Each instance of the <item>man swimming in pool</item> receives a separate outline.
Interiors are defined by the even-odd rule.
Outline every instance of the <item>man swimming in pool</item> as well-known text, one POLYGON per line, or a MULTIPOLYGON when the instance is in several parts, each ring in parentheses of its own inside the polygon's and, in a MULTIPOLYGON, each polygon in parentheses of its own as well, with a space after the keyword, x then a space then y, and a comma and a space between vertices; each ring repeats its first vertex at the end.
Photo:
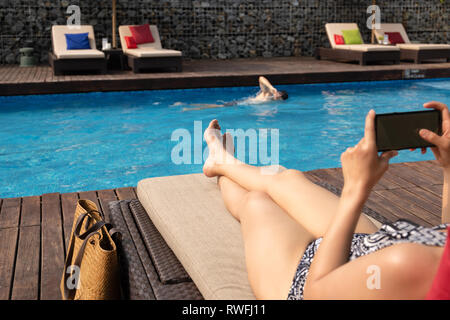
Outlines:
POLYGON ((183 108, 183 111, 194 110, 200 110, 214 108, 220 108, 225 107, 234 106, 240 103, 256 104, 261 103, 272 101, 284 100, 288 99, 288 93, 285 91, 279 91, 264 77, 260 75, 259 81, 260 90, 255 97, 242 100, 227 102, 223 104, 190 104, 195 107, 191 108, 183 108))
POLYGON ((274 87, 271 84, 265 77, 261 76, 259 78, 259 85, 261 90, 260 91, 255 98, 250 98, 253 100, 251 101, 265 102, 275 100, 284 100, 288 99, 288 95, 286 91, 279 91, 274 87))

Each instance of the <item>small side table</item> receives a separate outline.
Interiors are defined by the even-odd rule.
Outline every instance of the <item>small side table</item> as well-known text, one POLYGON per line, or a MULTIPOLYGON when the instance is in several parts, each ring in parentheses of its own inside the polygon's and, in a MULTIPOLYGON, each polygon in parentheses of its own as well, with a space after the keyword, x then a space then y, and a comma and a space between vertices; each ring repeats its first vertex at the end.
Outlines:
POLYGON ((20 61, 20 67, 28 67, 35 66, 36 64, 36 60, 33 56, 34 48, 29 47, 25 47, 18 50, 21 54, 20 61))
POLYGON ((104 49, 106 50, 101 50, 104 52, 107 62, 108 69, 114 69, 125 70, 124 59, 124 55, 122 49, 104 49))

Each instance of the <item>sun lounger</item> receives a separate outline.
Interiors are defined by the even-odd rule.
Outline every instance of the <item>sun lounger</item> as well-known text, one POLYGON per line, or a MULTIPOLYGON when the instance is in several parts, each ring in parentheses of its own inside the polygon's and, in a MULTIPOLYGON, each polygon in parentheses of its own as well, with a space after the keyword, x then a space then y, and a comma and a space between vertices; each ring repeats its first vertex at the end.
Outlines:
MULTIPOLYGON (((225 207, 215 179, 206 178, 203 174, 192 174, 178 176, 151 178, 140 181, 137 188, 137 192, 139 200, 152 222, 196 285, 205 299, 230 299, 234 300, 249 299, 255 299, 248 281, 244 252, 244 246, 239 223, 232 217, 225 207)), ((364 208, 363 212, 373 217, 371 219, 378 227, 380 223, 373 218, 386 222, 382 217, 375 212, 364 208)), ((322 185, 338 195, 341 191, 329 185, 322 185)), ((154 263, 159 258, 153 258, 154 263)))
POLYGON ((400 23, 382 23, 381 28, 375 31, 377 38, 384 37, 385 33, 399 33, 404 43, 399 43, 395 44, 400 50, 400 60, 412 60, 416 63, 421 63, 422 61, 434 59, 446 59, 447 62, 450 62, 450 44, 431 44, 411 43, 409 38, 405 30, 403 25, 400 23))
POLYGON ((138 44, 136 49, 128 49, 127 43, 124 37, 131 37, 132 35, 129 25, 119 26, 119 32, 122 50, 128 58, 128 65, 132 68, 133 72, 138 73, 145 69, 166 68, 173 68, 178 72, 182 72, 182 52, 174 50, 166 49, 162 48, 158 29, 156 25, 150 25, 150 30, 154 40, 154 42, 150 43, 138 44))
MULTIPOLYGON (((254 299, 247 282, 247 276, 244 265, 243 246, 239 225, 225 209, 215 181, 198 174, 148 179, 139 183, 138 192, 148 208, 149 215, 139 200, 111 201, 105 219, 121 232, 122 240, 119 246, 119 257, 121 268, 121 282, 124 299, 139 300, 172 300, 176 299, 199 300, 204 298, 198 287, 202 287, 207 299, 254 299), (159 221, 165 237, 163 238, 149 216, 159 221), (164 239, 172 239, 178 254, 176 256, 164 239), (177 256, 187 263, 187 272, 177 256), (193 282, 189 274, 195 275, 196 283, 193 282), (197 249, 198 255, 193 255, 197 249)), ((389 221, 365 206, 362 211, 378 226, 389 221)), ((314 181, 319 185, 338 195, 342 190, 322 181, 314 181)))
POLYGON ((400 57, 400 50, 394 46, 390 46, 367 44, 336 44, 335 39, 335 35, 342 36, 342 30, 359 30, 356 23, 327 23, 325 26, 327 34, 331 47, 332 48, 327 48, 321 47, 316 49, 316 59, 329 59, 337 61, 358 61, 361 65, 365 65, 369 62, 382 62, 387 61, 395 64, 399 63, 400 57))
POLYGON ((88 25, 83 26, 79 26, 79 28, 71 28, 66 25, 54 25, 52 28, 52 51, 49 52, 49 62, 55 75, 59 75, 66 71, 78 71, 95 70, 101 73, 106 73, 107 68, 105 56, 103 52, 96 49, 96 45, 93 27, 88 25), (80 33, 88 33, 90 49, 68 50, 66 40, 65 34, 77 34, 80 33))

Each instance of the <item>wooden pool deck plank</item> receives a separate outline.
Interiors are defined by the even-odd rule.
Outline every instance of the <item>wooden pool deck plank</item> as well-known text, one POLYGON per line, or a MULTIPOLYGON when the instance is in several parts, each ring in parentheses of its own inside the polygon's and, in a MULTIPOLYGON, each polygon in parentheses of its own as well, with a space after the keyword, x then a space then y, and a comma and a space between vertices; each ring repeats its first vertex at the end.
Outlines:
POLYGON ((7 228, 3 229, 0 229, 0 290, 0 300, 9 299, 12 286, 12 281, 15 269, 15 255, 17 243, 18 235, 18 228, 7 228))
MULTIPOLYGON (((18 198, 0 199, 0 300, 11 299, 15 300, 60 299, 59 286, 72 225, 75 207, 78 199, 88 199, 94 202, 109 221, 109 201, 137 199, 136 190, 133 186, 114 189, 60 194, 54 193, 37 196, 18 198)), ((405 218, 422 225, 428 226, 440 224, 442 193, 442 174, 435 161, 391 164, 389 171, 374 189, 366 203, 366 207, 377 212, 389 221, 405 218)), ((343 188, 342 168, 330 168, 310 171, 305 173, 308 178, 316 182, 325 182, 338 188, 343 188)))
POLYGON ((2 205, 0 213, 0 228, 10 228, 19 226, 20 212, 21 202, 21 198, 7 198, 9 199, 4 199, 2 205))
POLYGON ((41 217, 40 210, 40 196, 33 196, 31 197, 23 197, 22 200, 21 212, 20 225, 21 227, 32 226, 40 226, 41 217))
POLYGON ((355 81, 396 80, 415 78, 443 78, 450 77, 450 63, 442 61, 418 64, 403 62, 397 65, 383 64, 361 66, 357 64, 321 60, 317 60, 311 57, 278 57, 274 58, 261 58, 222 60, 189 60, 183 61, 183 72, 153 72, 136 74, 128 70, 111 70, 106 74, 65 75, 55 76, 48 65, 43 65, 21 69, 18 65, 0 65, 0 95, 43 94, 77 92, 143 90, 166 89, 178 89, 241 86, 257 86, 257 76, 262 75, 268 76, 274 83, 283 84, 319 83, 355 81))
POLYGON ((72 230, 74 214, 77 202, 79 198, 78 193, 67 193, 65 194, 61 194, 61 205, 63 221, 63 230, 64 242, 65 252, 67 252, 68 245, 69 243, 71 230, 72 230))
POLYGON ((119 200, 136 199, 137 197, 133 187, 126 187, 122 188, 116 189, 117 196, 119 200))
POLYGON ((62 269, 64 262, 65 253, 63 241, 62 215, 61 208, 60 197, 59 193, 42 194, 42 212, 41 235, 41 268, 40 291, 40 299, 45 300, 50 300, 59 299, 60 295, 59 288, 59 283, 61 279, 62 269))
POLYGON ((103 190, 97 191, 98 198, 100 203, 101 209, 104 215, 105 219, 105 221, 109 223, 110 221, 110 215, 109 202, 118 200, 115 191, 112 189, 108 190, 103 190))
MULTIPOLYGON (((374 188, 366 205, 370 208, 392 221, 396 219, 405 218, 422 225, 429 226, 440 224, 443 176, 438 166, 435 161, 426 161, 422 162, 391 164, 389 170, 374 188)), ((331 168, 310 171, 307 175, 313 175, 326 182, 340 189, 343 185, 342 168, 331 168)))
POLYGON ((39 297, 40 287, 39 283, 40 277, 40 237, 41 229, 39 225, 35 225, 33 226, 21 226, 19 230, 19 236, 16 261, 14 272, 14 276, 11 295, 11 300, 37 300, 39 297))

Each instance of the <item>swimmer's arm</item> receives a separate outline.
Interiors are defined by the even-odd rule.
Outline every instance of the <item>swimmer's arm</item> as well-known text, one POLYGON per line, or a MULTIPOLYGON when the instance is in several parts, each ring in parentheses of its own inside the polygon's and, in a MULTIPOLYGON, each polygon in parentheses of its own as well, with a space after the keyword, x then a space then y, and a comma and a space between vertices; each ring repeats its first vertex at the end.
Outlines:
POLYGON ((183 111, 192 111, 208 109, 216 108, 220 108, 225 107, 225 105, 211 104, 192 104, 190 105, 195 107, 189 108, 183 108, 183 111))
POLYGON ((262 92, 265 93, 275 94, 277 91, 265 77, 261 76, 259 78, 259 84, 262 92))

